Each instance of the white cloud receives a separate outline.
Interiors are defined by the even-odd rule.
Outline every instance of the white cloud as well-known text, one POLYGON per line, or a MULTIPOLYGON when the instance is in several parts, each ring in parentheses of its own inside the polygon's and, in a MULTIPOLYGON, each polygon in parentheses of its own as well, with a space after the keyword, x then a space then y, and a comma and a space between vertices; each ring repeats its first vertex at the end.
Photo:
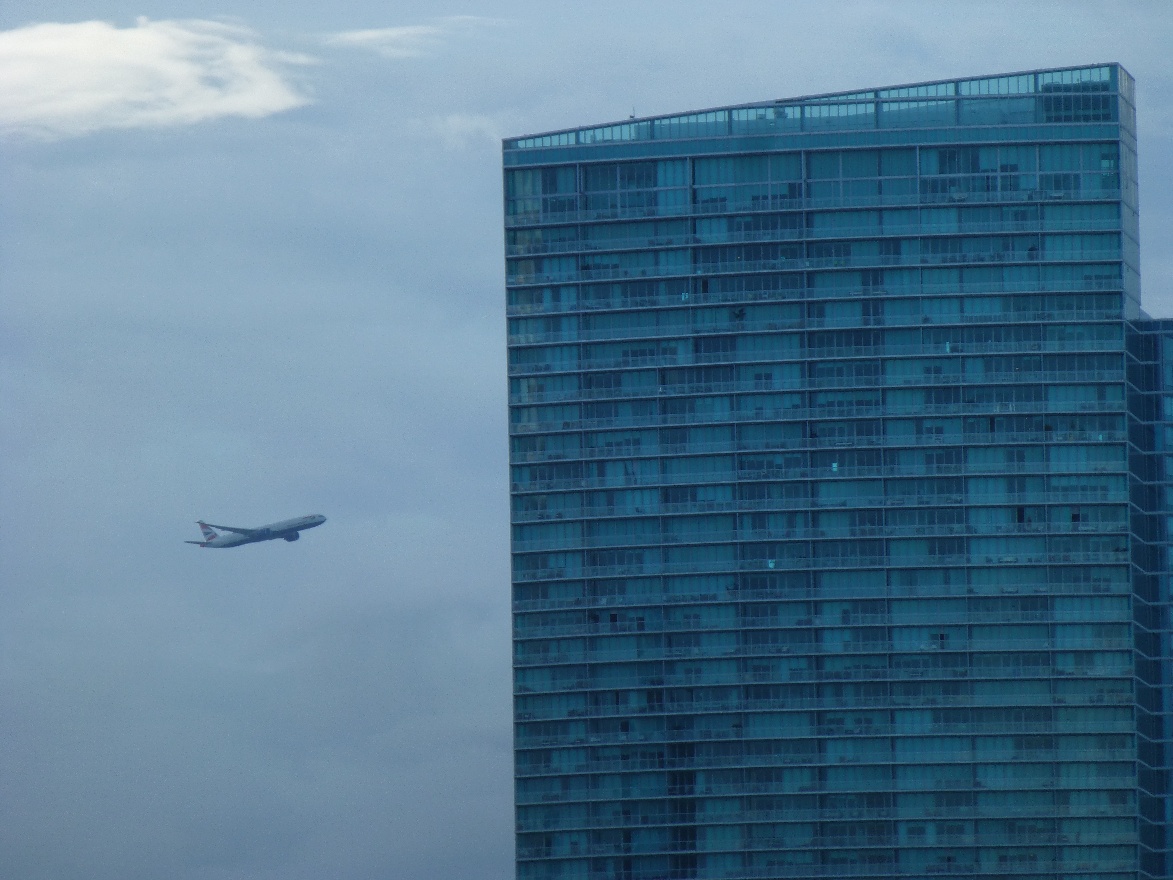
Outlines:
POLYGON ((325 43, 331 46, 354 47, 370 50, 386 58, 399 59, 423 57, 431 54, 442 44, 445 37, 462 28, 477 27, 495 23, 494 19, 468 15, 443 17, 434 24, 400 26, 339 32, 325 36, 325 43))
POLYGON ((283 64, 308 63, 307 57, 271 51, 258 44, 251 30, 204 20, 152 21, 140 17, 133 28, 119 28, 106 22, 44 23, 0 32, 0 133, 50 138, 77 136, 104 129, 175 126, 228 116, 260 118, 308 103, 308 98, 288 83, 280 69, 283 64))
POLYGON ((431 48, 435 46, 443 32, 440 27, 427 25, 417 25, 373 29, 355 30, 332 34, 325 39, 326 45, 356 47, 372 50, 385 57, 397 59, 419 57, 427 54, 431 48))
POLYGON ((478 142, 488 142, 497 148, 507 128, 498 116, 478 114, 454 113, 446 115, 430 117, 420 123, 420 127, 425 131, 438 136, 447 150, 459 150, 466 149, 478 142))

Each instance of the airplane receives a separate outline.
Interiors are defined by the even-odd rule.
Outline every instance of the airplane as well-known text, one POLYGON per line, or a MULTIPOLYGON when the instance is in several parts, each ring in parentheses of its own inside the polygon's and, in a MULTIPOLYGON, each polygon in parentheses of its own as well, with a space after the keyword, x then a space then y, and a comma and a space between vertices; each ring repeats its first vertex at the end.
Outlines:
POLYGON ((279 522, 257 528, 245 528, 216 525, 197 521, 204 537, 204 541, 185 541, 185 543, 194 544, 204 548, 226 548, 239 546, 245 544, 280 539, 290 542, 298 540, 300 531, 318 526, 326 521, 326 517, 319 515, 311 515, 279 522), (232 534, 219 534, 216 529, 232 534))

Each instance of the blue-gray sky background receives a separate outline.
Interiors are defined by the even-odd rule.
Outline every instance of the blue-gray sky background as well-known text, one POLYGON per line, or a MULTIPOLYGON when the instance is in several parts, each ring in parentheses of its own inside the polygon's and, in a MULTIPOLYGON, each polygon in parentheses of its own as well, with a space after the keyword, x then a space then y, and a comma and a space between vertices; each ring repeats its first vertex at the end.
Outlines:
POLYGON ((1164 2, 956 2, 500 3, 108 2, 6 0, 0 8, 0 853, 0 874, 24 880, 271 880, 389 878, 505 880, 512 872, 507 492, 500 138, 514 134, 812 93, 1117 60, 1138 78, 1144 302, 1155 316, 1173 316, 1173 63, 1173 7, 1164 2), (198 537, 195 518, 248 526, 310 512, 331 520, 302 539, 208 553, 180 542, 198 537))

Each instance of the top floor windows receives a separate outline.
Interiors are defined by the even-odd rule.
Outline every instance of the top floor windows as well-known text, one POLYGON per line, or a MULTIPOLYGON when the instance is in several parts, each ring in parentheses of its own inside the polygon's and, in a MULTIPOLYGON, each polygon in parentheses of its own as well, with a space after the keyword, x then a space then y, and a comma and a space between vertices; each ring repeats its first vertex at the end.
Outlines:
POLYGON ((582 189, 584 193, 652 189, 687 185, 687 162, 681 159, 641 162, 605 163, 587 165, 582 168, 582 189))
POLYGON ((823 151, 808 153, 807 179, 839 179, 909 176, 916 176, 916 154, 914 149, 886 149, 882 150, 823 151))
POLYGON ((789 153, 703 158, 694 160, 694 183, 699 186, 766 182, 771 181, 797 181, 802 179, 801 153, 789 153))
POLYGON ((1117 118, 1115 95, 1108 92, 1106 82, 1073 86, 1057 86, 1053 88, 1045 87, 1041 102, 1042 121, 1055 123, 1076 122, 1113 121, 1117 118))
POLYGON ((514 170, 506 173, 506 196, 512 198, 539 197, 545 195, 573 195, 577 189, 575 166, 568 165, 534 169, 514 170))
POLYGON ((505 177, 506 211, 510 216, 529 216, 536 217, 541 214, 561 214, 573 211, 576 207, 577 177, 575 165, 531 169, 513 170, 507 172, 505 177))
POLYGON ((1115 121, 1119 118, 1117 93, 1125 99, 1125 123, 1132 127, 1133 82, 1129 75, 1115 65, 1061 69, 966 80, 953 80, 723 108, 523 137, 504 142, 506 151, 631 141, 721 137, 730 135, 883 128, 905 128, 933 126, 1115 121))
POLYGON ((1032 145, 1014 145, 1010 146, 963 146, 936 148, 922 148, 920 152, 920 174, 927 175, 974 174, 988 172, 1034 172, 1038 166, 1036 147, 1032 145))

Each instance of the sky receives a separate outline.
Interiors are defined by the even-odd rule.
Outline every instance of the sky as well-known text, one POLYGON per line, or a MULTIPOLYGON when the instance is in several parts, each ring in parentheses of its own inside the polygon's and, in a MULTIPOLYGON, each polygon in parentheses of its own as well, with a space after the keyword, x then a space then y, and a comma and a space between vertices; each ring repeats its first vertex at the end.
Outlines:
POLYGON ((248 3, 7 0, 0 6, 0 851, 5 876, 30 880, 508 879, 513 873, 505 342, 500 152, 502 137, 729 104, 954 77, 1119 60, 1138 80, 1143 300, 1154 317, 1173 317, 1173 5, 1153 2, 688 2, 497 3, 252 0, 248 3), (248 527, 312 512, 330 520, 301 539, 209 552, 181 542, 199 539, 195 519, 248 527))

